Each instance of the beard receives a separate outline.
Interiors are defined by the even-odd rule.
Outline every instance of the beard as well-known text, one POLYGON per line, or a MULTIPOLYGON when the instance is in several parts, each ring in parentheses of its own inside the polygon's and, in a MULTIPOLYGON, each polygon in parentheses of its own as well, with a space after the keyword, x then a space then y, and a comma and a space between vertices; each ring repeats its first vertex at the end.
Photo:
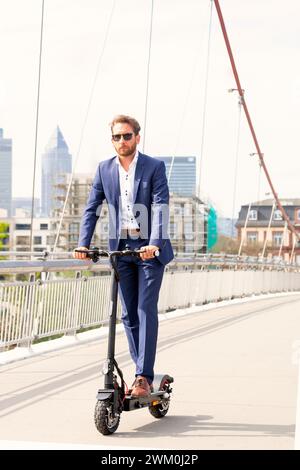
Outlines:
POLYGON ((127 144, 121 148, 118 149, 118 154, 125 157, 128 156, 129 156, 135 153, 137 145, 136 143, 131 144, 133 145, 129 145, 127 144))

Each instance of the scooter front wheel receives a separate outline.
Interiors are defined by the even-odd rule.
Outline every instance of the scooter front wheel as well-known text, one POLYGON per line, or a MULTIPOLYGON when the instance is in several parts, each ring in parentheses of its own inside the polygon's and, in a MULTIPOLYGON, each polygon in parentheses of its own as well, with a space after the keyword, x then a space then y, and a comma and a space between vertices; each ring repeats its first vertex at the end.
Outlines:
POLYGON ((120 415, 116 414, 114 417, 112 414, 112 403, 108 400, 98 400, 95 407, 94 417, 94 421, 97 429, 101 434, 105 435, 109 435, 114 433, 117 429, 119 425, 120 421, 120 415))

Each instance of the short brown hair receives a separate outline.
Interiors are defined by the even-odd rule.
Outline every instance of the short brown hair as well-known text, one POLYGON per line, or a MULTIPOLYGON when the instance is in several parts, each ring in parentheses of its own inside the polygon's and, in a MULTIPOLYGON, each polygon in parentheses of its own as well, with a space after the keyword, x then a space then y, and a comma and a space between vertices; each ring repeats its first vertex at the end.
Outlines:
POLYGON ((135 135, 138 135, 141 129, 139 124, 137 120, 136 119, 126 115, 118 115, 116 116, 115 116, 110 124, 111 130, 113 133, 113 128, 115 124, 120 123, 124 123, 129 124, 132 128, 134 132, 135 135))

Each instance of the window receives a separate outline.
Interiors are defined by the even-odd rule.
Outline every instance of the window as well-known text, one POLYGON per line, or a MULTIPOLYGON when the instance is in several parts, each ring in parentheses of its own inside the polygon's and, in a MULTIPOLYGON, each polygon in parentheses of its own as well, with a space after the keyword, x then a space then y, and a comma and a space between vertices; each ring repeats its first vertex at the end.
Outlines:
POLYGON ((176 239, 177 237, 177 223, 173 222, 170 222, 169 227, 170 239, 176 239))
POLYGON ((16 224, 16 230, 30 230, 31 228, 31 224, 22 224, 18 223, 20 224, 16 224))
POLYGON ((300 209, 296 209, 295 214, 295 219, 298 221, 300 221, 300 209))
POLYGON ((19 245, 29 245, 30 243, 30 237, 28 236, 17 236, 16 239, 16 243, 17 247, 19 245))
POLYGON ((47 236, 47 237, 46 241, 47 245, 51 245, 54 244, 54 237, 51 236, 47 236))
POLYGON ((273 216, 273 220, 283 220, 283 218, 280 210, 276 209, 278 210, 275 210, 273 216))
POLYGON ((280 246, 282 242, 283 236, 283 232, 281 231, 279 232, 273 232, 272 237, 273 235, 273 246, 280 247, 280 246))
POLYGON ((78 233, 79 229, 79 223, 71 223, 69 227, 69 232, 73 233, 75 233, 73 232, 78 233))
POLYGON ((194 252, 194 248, 192 244, 187 244, 189 245, 185 245, 185 253, 192 253, 194 252))
POLYGON ((41 223, 40 226, 40 230, 48 230, 48 224, 46 223, 41 223))
POLYGON ((257 220, 257 210, 253 210, 253 209, 249 211, 249 220, 257 220))
POLYGON ((40 236, 34 236, 34 245, 41 245, 42 243, 42 237, 40 236))
POLYGON ((252 244, 253 244, 257 243, 258 239, 258 232, 247 232, 247 243, 252 244))
POLYGON ((193 232, 193 222, 191 221, 187 221, 189 222, 185 222, 184 227, 185 233, 184 231, 185 239, 189 240, 193 240, 194 237, 193 232))
POLYGON ((174 208, 174 214, 178 215, 182 215, 183 213, 183 206, 182 208, 181 204, 175 203, 174 208))

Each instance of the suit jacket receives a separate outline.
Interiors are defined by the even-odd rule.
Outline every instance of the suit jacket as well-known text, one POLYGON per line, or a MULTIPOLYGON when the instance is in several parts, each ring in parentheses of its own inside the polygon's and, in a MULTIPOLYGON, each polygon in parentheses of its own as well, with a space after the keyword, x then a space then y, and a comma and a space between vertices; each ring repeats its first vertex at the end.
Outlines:
MULTIPOLYGON (((159 261, 164 265, 170 262, 174 256, 168 233, 169 207, 169 193, 164 162, 146 155, 139 153, 135 174, 133 201, 134 214, 141 230, 141 237, 146 244, 158 246, 160 250, 159 261)), ((100 215, 103 201, 107 201, 109 213, 109 249, 113 251, 118 249, 120 234, 120 194, 119 173, 116 157, 100 162, 95 176, 87 204, 82 218, 80 231, 79 246, 89 247, 95 229, 96 223, 100 215)))

